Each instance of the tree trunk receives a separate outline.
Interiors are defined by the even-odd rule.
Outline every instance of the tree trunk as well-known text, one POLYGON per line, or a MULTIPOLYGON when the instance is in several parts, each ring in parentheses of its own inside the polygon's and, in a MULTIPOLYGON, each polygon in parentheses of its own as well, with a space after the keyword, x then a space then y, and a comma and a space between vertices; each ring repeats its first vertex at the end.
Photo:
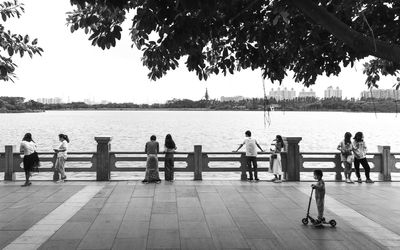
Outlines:
POLYGON ((366 56, 370 55, 400 64, 400 47, 397 45, 375 39, 369 37, 352 29, 333 15, 323 8, 318 6, 310 0, 286 0, 291 4, 295 6, 303 12, 307 16, 333 34, 338 39, 356 51, 361 53, 366 56), (376 50, 374 49, 376 44, 376 50))

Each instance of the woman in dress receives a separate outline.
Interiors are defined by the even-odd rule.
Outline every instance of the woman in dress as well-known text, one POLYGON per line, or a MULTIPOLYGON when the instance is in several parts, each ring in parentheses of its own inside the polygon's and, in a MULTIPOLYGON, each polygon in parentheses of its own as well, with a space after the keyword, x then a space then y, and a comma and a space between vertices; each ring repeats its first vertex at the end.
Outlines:
POLYGON ((344 140, 340 142, 337 148, 341 152, 340 157, 341 155, 341 161, 344 167, 344 171, 346 182, 352 184, 355 183, 351 180, 351 176, 352 164, 354 158, 352 153, 353 151, 353 145, 351 142, 351 138, 352 134, 350 132, 346 132, 344 136, 344 140))
POLYGON ((164 168, 165 174, 165 180, 168 181, 172 182, 174 179, 174 153, 177 148, 174 141, 173 140, 171 135, 169 134, 167 134, 165 140, 165 145, 164 143, 165 150, 164 148, 165 154, 164 168))
POLYGON ((157 136, 153 135, 150 137, 150 141, 147 142, 145 146, 145 152, 147 155, 146 169, 145 178, 142 182, 145 183, 152 183, 150 182, 160 183, 161 181, 159 177, 158 160, 157 153, 158 155, 159 149, 159 144, 156 140, 156 137, 157 136))
POLYGON ((67 158, 67 154, 68 144, 70 141, 67 135, 63 134, 59 134, 59 138, 60 144, 58 148, 53 150, 57 153, 57 159, 55 165, 55 169, 60 175, 61 173, 61 178, 60 182, 62 182, 67 178, 65 172, 65 162, 67 158))
POLYGON ((35 142, 33 141, 31 133, 26 133, 24 136, 20 145, 20 153, 24 155, 23 160, 23 164, 25 175, 25 183, 22 185, 23 187, 31 185, 30 178, 35 162, 36 158, 35 156, 36 146, 35 142))
POLYGON ((273 147, 269 150, 271 150, 271 158, 269 172, 274 174, 274 179, 271 180, 275 183, 280 183, 282 182, 281 177, 283 173, 282 171, 281 154, 281 153, 284 149, 284 143, 282 138, 281 135, 276 135, 276 139, 274 140, 273 147))
POLYGON ((359 169, 360 163, 363 167, 365 172, 366 179, 366 183, 373 183, 375 182, 370 179, 370 167, 366 158, 367 148, 364 139, 363 133, 361 132, 357 132, 354 137, 353 145, 354 159, 354 164, 357 178, 358 178, 357 182, 362 184, 362 182, 359 169))

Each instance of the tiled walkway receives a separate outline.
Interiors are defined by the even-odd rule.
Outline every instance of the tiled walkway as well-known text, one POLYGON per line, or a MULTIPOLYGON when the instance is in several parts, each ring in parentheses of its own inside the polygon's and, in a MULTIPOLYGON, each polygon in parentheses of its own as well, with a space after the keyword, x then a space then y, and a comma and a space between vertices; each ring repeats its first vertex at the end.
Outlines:
MULTIPOLYGON (((34 182, 32 186, 23 189, 18 182, 0 182, 0 248, 11 249, 400 249, 400 183, 384 183, 347 185, 343 183, 327 183, 326 215, 327 219, 334 218, 338 224, 336 228, 327 227, 319 228, 301 225, 301 219, 305 216, 311 183, 286 183, 276 184, 268 182, 251 183, 236 181, 177 181, 173 183, 149 184, 134 181, 124 182, 67 182, 63 184, 48 182, 34 182)), ((315 215, 315 205, 313 201, 311 214, 315 215)))

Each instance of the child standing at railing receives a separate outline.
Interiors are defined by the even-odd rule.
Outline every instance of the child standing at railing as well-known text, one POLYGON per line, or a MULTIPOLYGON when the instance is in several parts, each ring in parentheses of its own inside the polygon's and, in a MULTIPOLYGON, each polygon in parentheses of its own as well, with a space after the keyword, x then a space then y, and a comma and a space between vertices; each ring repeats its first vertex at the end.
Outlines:
POLYGON ((317 180, 317 183, 310 186, 314 189, 315 189, 315 197, 317 208, 318 213, 318 217, 316 223, 313 225, 318 226, 322 225, 322 221, 326 219, 323 217, 324 211, 324 205, 325 189, 325 185, 323 179, 322 181, 323 174, 322 170, 317 169, 319 170, 314 170, 314 179, 317 180))

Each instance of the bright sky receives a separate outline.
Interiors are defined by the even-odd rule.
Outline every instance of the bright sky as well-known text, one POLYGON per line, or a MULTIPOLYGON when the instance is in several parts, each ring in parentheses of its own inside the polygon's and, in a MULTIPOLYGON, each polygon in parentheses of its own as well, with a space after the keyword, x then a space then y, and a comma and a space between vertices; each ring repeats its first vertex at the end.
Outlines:
MULTIPOLYGON (((177 70, 169 72, 166 76, 156 82, 150 81, 147 77, 148 69, 141 64, 141 53, 136 47, 131 48, 132 43, 129 36, 129 28, 131 23, 129 19, 125 22, 122 37, 115 48, 103 51, 100 47, 92 47, 87 35, 82 31, 71 33, 66 25, 66 12, 72 10, 69 0, 43 0, 39 1, 23 1, 25 5, 25 14, 19 19, 12 19, 6 22, 5 27, 15 33, 28 34, 32 38, 38 38, 39 44, 44 50, 43 57, 36 56, 32 59, 25 57, 21 59, 16 57, 15 61, 18 65, 16 72, 18 76, 14 83, 8 82, 0 82, 0 96, 22 96, 30 99, 60 97, 67 101, 69 96, 71 101, 81 101, 85 99, 106 100, 116 102, 127 102, 144 103, 163 102, 175 98, 201 99, 204 95, 207 86, 210 98, 219 98, 223 96, 263 97, 263 88, 260 70, 253 71, 249 70, 238 72, 233 75, 226 75, 212 76, 207 82, 199 81, 194 72, 188 72, 183 62, 177 70)), ((364 83, 366 77, 362 75, 362 65, 360 62, 355 69, 345 69, 339 77, 319 77, 316 85, 311 88, 322 98, 325 89, 329 86, 339 86, 343 91, 343 97, 360 97, 360 92, 367 89, 364 83)), ((289 75, 281 87, 295 88, 297 93, 304 87, 299 83, 295 83, 289 75)), ((394 83, 394 78, 388 78, 380 82, 380 88, 391 88, 394 83)), ((279 87, 278 83, 272 84, 265 79, 267 94, 270 89, 279 87)))

